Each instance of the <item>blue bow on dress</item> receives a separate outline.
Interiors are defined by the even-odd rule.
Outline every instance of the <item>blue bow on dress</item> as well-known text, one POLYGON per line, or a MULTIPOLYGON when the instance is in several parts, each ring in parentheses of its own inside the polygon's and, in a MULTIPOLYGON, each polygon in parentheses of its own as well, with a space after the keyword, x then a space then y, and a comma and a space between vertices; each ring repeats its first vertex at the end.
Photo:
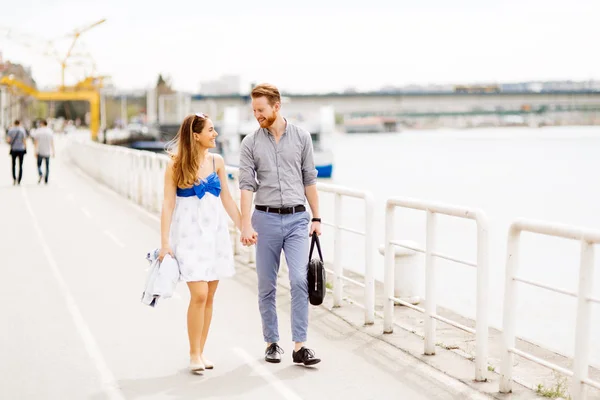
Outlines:
POLYGON ((217 174, 213 172, 213 173, 203 180, 198 184, 190 188, 177 188, 177 196, 182 197, 190 197, 195 195, 201 200, 207 192, 212 194, 216 197, 219 197, 221 190, 221 185, 220 180, 217 174))

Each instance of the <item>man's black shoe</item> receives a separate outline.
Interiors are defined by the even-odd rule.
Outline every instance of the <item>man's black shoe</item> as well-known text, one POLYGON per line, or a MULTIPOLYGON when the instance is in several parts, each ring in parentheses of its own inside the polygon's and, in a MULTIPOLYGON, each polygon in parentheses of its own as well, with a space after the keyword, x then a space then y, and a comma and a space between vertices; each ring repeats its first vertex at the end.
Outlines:
POLYGON ((299 351, 293 351, 292 356, 294 363, 300 363, 309 366, 317 364, 321 361, 320 359, 315 357, 314 351, 309 349, 303 346, 299 351))
POLYGON ((281 356, 284 352, 282 348, 276 343, 272 343, 266 350, 265 355, 265 361, 272 363, 280 363, 281 361, 281 356))

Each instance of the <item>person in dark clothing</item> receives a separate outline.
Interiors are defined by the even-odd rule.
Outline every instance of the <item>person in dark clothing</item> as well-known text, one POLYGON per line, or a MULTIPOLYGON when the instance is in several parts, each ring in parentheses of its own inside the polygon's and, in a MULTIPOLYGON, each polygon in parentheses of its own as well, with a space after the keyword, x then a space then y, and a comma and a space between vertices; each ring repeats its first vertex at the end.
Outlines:
POLYGON ((13 185, 21 184, 23 173, 23 160, 26 153, 26 142, 27 134, 24 128, 20 125, 20 121, 16 120, 12 128, 9 129, 7 133, 6 140, 10 145, 10 153, 12 160, 12 167, 13 185), (16 174, 16 165, 17 159, 19 164, 19 175, 16 174))

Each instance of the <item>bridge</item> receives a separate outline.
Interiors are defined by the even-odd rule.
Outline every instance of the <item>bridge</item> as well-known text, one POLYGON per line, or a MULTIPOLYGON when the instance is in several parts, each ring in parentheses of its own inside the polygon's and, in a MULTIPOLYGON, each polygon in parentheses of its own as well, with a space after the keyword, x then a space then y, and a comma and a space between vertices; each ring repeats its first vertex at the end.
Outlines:
MULTIPOLYGON (((376 115, 381 116, 394 116, 405 119, 436 118, 487 115, 512 115, 516 114, 561 115, 578 112, 597 113, 600 109, 600 91, 552 91, 542 92, 520 91, 480 93, 442 92, 429 91, 417 92, 388 92, 309 94, 283 94, 287 102, 284 106, 287 113, 308 113, 319 106, 332 106, 337 114, 347 117, 376 115)), ((203 110, 211 115, 220 115, 226 107, 235 107, 246 108, 250 97, 242 95, 199 95, 191 96, 192 110, 203 110)))
MULTIPOLYGON (((574 377, 570 389, 574 399, 597 398, 600 386, 596 369, 588 370, 589 316, 590 288, 583 285, 579 294, 578 351, 572 361, 515 338, 509 317, 507 336, 488 326, 486 318, 486 220, 483 211, 398 198, 385 202, 388 215, 400 206, 427 211, 428 229, 435 229, 434 215, 447 214, 470 218, 478 227, 478 255, 476 263, 455 260, 477 268, 477 319, 469 320, 437 307, 431 290, 434 280, 433 258, 450 256, 436 253, 429 238, 425 251, 398 240, 386 221, 386 277, 384 282, 374 280, 373 267, 378 244, 373 243, 372 196, 360 190, 319 183, 320 193, 334 195, 334 205, 323 205, 328 227, 324 234, 335 238, 328 265, 331 290, 322 306, 310 308, 309 344, 324 361, 313 369, 291 364, 290 302, 285 267, 279 275, 278 308, 285 354, 281 365, 264 364, 253 252, 235 244, 237 276, 221 282, 215 300, 215 312, 206 352, 217 367, 198 376, 187 372, 187 342, 185 316, 189 296, 185 285, 179 284, 175 296, 150 309, 139 301, 146 277, 146 253, 158 245, 160 230, 158 214, 162 192, 162 173, 166 160, 158 155, 89 142, 86 132, 68 137, 58 137, 57 156, 51 163, 50 184, 39 184, 32 155, 26 155, 23 184, 14 187, 8 170, 0 175, 0 191, 3 205, 0 209, 3 287, 0 311, 0 399, 307 399, 318 398, 341 399, 529 399, 545 393, 536 383, 552 389, 552 369, 574 377), (424 309, 417 306, 395 289, 394 248, 403 246, 425 253, 428 291, 424 309), (341 230, 350 230, 364 238, 364 274, 352 274, 341 263, 341 230), (361 200, 366 214, 360 231, 342 226, 342 197, 361 200), (523 356, 515 364, 514 355, 523 356)), ((585 255, 581 270, 588 273, 594 260, 589 248, 600 239, 599 233, 522 222, 514 225, 514 231, 527 230, 581 238, 585 255)), ((7 145, 0 145, 0 165, 9 166, 7 145)), ((230 170, 232 188, 236 183, 236 170, 230 170)), ((516 303, 508 303, 508 309, 516 314, 516 303)))

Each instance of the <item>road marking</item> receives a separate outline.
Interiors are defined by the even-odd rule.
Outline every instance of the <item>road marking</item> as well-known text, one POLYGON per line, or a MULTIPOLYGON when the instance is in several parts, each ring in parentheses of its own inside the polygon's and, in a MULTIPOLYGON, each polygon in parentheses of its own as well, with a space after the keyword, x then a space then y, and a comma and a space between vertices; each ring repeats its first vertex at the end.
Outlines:
POLYGON ((81 207, 81 210, 86 217, 90 219, 92 218, 92 217, 91 213, 86 209, 87 208, 81 207))
POLYGON ((253 370, 265 380, 280 394, 282 399, 291 400, 303 400, 300 396, 296 394, 281 381, 243 349, 237 347, 232 350, 237 353, 253 370))
POLYGON ((22 187, 22 193, 35 230, 49 266, 58 284, 68 309, 70 313, 76 328, 82 339, 85 348, 100 375, 102 386, 107 396, 111 400, 125 400, 124 396, 117 386, 115 377, 114 377, 102 355, 99 347, 76 304, 73 296, 70 291, 68 286, 61 273, 43 234, 28 197, 25 187, 22 187))
POLYGON ((107 236, 116 244, 120 247, 124 249, 125 245, 109 231, 105 229, 103 233, 107 236))

